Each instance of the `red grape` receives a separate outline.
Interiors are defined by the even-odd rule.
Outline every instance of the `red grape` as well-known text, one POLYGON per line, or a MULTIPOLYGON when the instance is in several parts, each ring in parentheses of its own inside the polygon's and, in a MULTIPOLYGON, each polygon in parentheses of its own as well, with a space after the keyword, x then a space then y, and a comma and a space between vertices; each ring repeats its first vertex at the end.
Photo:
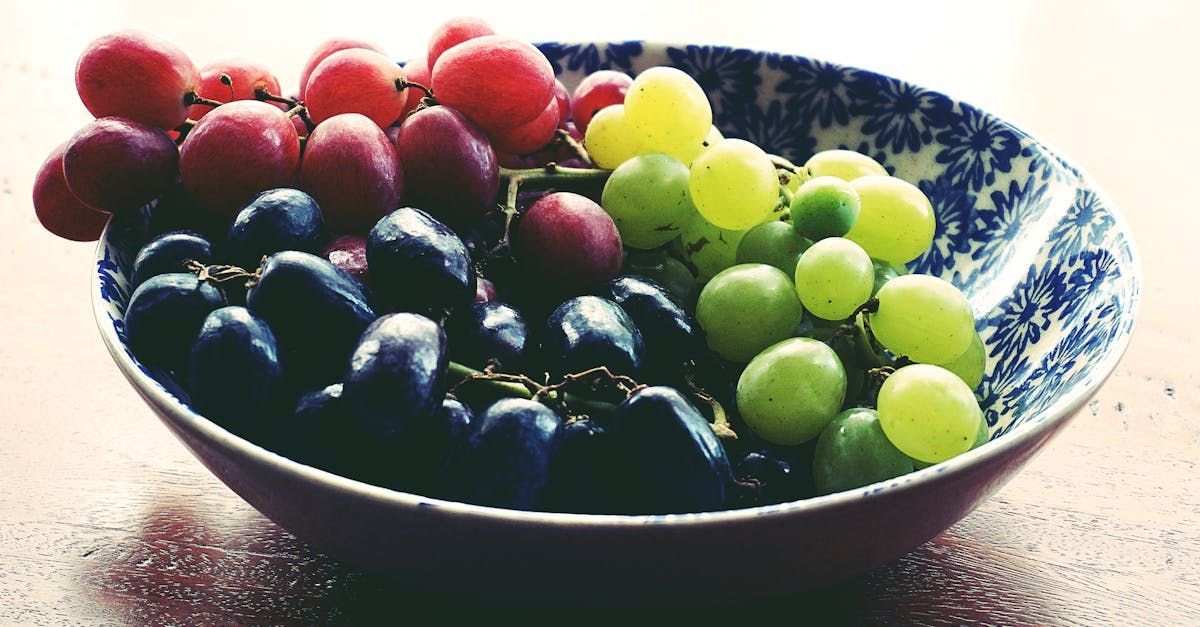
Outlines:
POLYGON ((627 91, 632 82, 632 77, 621 72, 609 70, 602 70, 593 73, 584 78, 576 88, 572 99, 573 105, 572 118, 580 133, 584 134, 593 116, 601 109, 611 105, 623 103, 627 91))
POLYGON ((398 153, 406 175, 406 203, 425 210, 447 224, 460 226, 476 220, 494 206, 499 186, 499 172, 496 154, 482 130, 463 114, 447 106, 436 106, 415 112, 402 123, 396 143, 398 153))
POLYGON ((334 38, 325 41, 316 48, 305 63, 300 76, 299 85, 298 100, 305 100, 307 83, 312 72, 324 59, 336 52, 349 49, 366 49, 386 55, 385 51, 376 44, 362 40, 345 38, 334 38))
POLYGON ((435 29, 430 39, 426 59, 427 67, 432 68, 444 51, 468 40, 476 38, 495 34, 494 30, 482 19, 471 17, 461 17, 449 20, 435 29))
POLYGON ((550 63, 540 51, 529 43, 510 38, 492 35, 472 39, 447 50, 432 69, 432 87, 440 103, 459 110, 486 129, 516 126, 532 119, 542 112, 553 95, 554 74, 550 63))
POLYGON ((118 117, 107 117, 93 121, 81 129, 68 143, 63 159, 64 176, 74 195, 89 206, 113 212, 137 209, 154 199, 171 187, 178 175, 179 151, 163 129, 118 117))
POLYGON ((481 277, 477 279, 476 293, 474 300, 475 303, 493 301, 497 299, 497 292, 495 286, 490 280, 481 277))
POLYGON ((366 238, 359 235, 344 235, 333 240, 324 249, 323 256, 336 266, 357 279, 365 285, 370 286, 370 278, 366 255, 366 238))
POLYGON ((389 126, 399 118, 404 109, 408 95, 404 87, 405 74, 397 64, 382 54, 364 49, 348 49, 331 54, 315 68, 309 78, 306 90, 306 102, 311 118, 318 123, 341 113, 359 113, 365 115, 381 128, 389 126))
POLYGON ((614 222, 598 204, 581 195, 565 192, 557 192, 543 197, 525 212, 520 221, 516 241, 516 253, 523 268, 539 280, 539 288, 563 296, 583 294, 619 274, 622 258, 622 243, 614 222))
POLYGON ((308 127, 301 116, 297 115, 292 115, 290 118, 294 127, 295 127, 298 137, 307 137, 309 133, 308 127))
POLYGON ((394 125, 383 129, 385 134, 391 143, 395 145, 398 138, 399 137, 400 125, 394 125))
POLYGON ((571 112, 571 108, 570 95, 561 81, 556 79, 554 82, 554 96, 558 106, 559 117, 558 122, 559 127, 567 123, 570 118, 571 112))
MULTIPOLYGON (((417 58, 404 66, 403 71, 407 80, 426 87, 430 86, 430 74, 429 67, 424 58, 417 58)), ((408 88, 407 97, 401 119, 414 111, 426 94, 422 89, 408 88)))
POLYGON ((87 206, 76 197, 67 186, 62 166, 66 143, 55 148, 37 172, 32 193, 34 207, 37 218, 46 230, 59 237, 75 241, 94 241, 98 239, 109 217, 108 213, 102 212, 87 206))
POLYGON ((521 155, 529 154, 545 146, 553 139, 559 121, 558 104, 557 99, 552 99, 540 115, 528 122, 515 127, 494 129, 488 134, 495 148, 500 151, 521 155))
POLYGON ((403 191, 404 175, 395 148, 381 129, 367 117, 355 112, 334 116, 319 124, 308 138, 300 170, 300 187, 312 195, 320 206, 326 222, 332 231, 340 233, 365 233, 382 217, 398 208, 403 191))
POLYGON ((91 42, 80 56, 75 73, 77 91, 89 112, 96 117, 120 116, 163 129, 174 129, 187 119, 189 96, 198 86, 199 75, 192 61, 175 44, 148 33, 132 30, 126 30, 103 36, 91 42))
POLYGON ((296 128, 285 113, 266 103, 255 101, 236 101, 216 108, 199 121, 187 136, 180 149, 180 174, 185 189, 201 207, 213 213, 232 218, 244 204, 264 190, 293 185, 300 159, 300 148, 296 128))
MULTIPOLYGON (((255 89, 263 87, 271 94, 279 96, 281 91, 279 82, 269 69, 255 61, 240 57, 229 57, 212 62, 201 68, 197 93, 205 98, 222 102, 230 102, 240 100, 255 100, 255 89), (231 79, 228 86, 221 81, 222 74, 231 79)), ((193 104, 189 111, 189 117, 197 121, 214 107, 202 104, 193 104)))

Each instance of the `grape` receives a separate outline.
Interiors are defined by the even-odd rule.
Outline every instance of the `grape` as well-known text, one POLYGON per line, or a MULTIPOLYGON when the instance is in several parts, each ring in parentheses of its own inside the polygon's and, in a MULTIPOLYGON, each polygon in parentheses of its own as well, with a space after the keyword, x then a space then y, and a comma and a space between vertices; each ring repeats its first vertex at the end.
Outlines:
POLYGON ((75 72, 75 80, 78 93, 88 111, 97 118, 117 116, 164 129, 174 129, 186 120, 191 95, 199 84, 199 74, 190 59, 174 44, 151 34, 134 30, 126 30, 103 36, 91 42, 80 56, 75 72))
POLYGON ((836 149, 819 152, 814 155, 805 163, 805 167, 813 177, 832 176, 848 181, 867 176, 888 176, 887 170, 877 162, 868 156, 854 151, 836 149))
POLYGON ((844 367, 835 353, 826 343, 807 338, 792 338, 774 344, 753 358, 742 373, 737 384, 736 400, 738 410, 746 424, 760 437, 772 444, 797 445, 817 437, 839 411, 844 399, 847 383, 844 367))
POLYGON ((164 130, 127 119, 111 117, 93 121, 77 132, 67 144, 62 161, 63 173, 69 189, 83 204, 110 212, 120 212, 138 209, 168 190, 178 176, 179 152, 164 130))
POLYGON ((924 253, 931 246, 935 230, 935 215, 928 199, 916 186, 897 178, 882 176, 866 176, 854 180, 850 185, 858 192, 861 208, 857 219, 846 237, 861 245, 871 257, 897 264, 907 263, 924 253))
POLYGON ((724 137, 716 126, 712 126, 709 132, 702 141, 683 153, 682 161, 689 166, 696 160, 704 151, 722 141, 724 137))
MULTIPOLYGON (((275 96, 281 95, 280 85, 276 77, 264 66, 255 61, 240 57, 229 57, 212 62, 200 69, 198 86, 196 90, 199 96, 220 102, 230 102, 238 100, 256 100, 256 90, 260 88, 275 96), (222 76, 229 80, 228 84, 222 81, 222 76)), ((202 104, 195 104, 190 107, 188 116, 192 119, 198 120, 214 108, 210 105, 202 104)), ((275 103, 281 108, 285 105, 275 103)))
POLYGON ((953 361, 967 350, 975 333, 972 311, 966 297, 950 283, 930 275, 904 275, 891 280, 882 287, 877 294, 878 310, 870 315, 870 325, 875 336, 882 345, 897 354, 922 363, 947 363, 953 361))
POLYGON ((640 276, 656 283, 675 299, 690 309, 694 304, 698 289, 695 277, 682 262, 666 254, 660 250, 655 251, 633 251, 627 255, 622 266, 622 274, 640 276))
POLYGON ((185 231, 177 231, 158 235, 147 242, 138 253, 134 261, 130 282, 131 288, 135 289, 151 277, 163 274, 188 272, 186 265, 187 261, 192 260, 205 264, 212 263, 213 248, 210 242, 197 233, 185 231))
POLYGON ((67 186, 62 167, 63 154, 66 143, 55 148, 40 167, 35 177, 32 193, 32 200, 37 218, 45 229, 56 236, 73 241, 94 241, 98 239, 108 221, 110 214, 89 207, 78 199, 67 186))
POLYGON ((360 459, 361 453, 354 436, 359 434, 348 429, 342 406, 343 384, 337 383, 301 394, 291 414, 283 414, 273 423, 270 438, 272 450, 301 463, 347 476, 353 475, 353 460, 360 459))
POLYGON ((428 67, 432 68, 438 59, 446 50, 471 39, 491 35, 495 35, 495 31, 483 19, 472 17, 457 17, 449 20, 438 26, 430 37, 427 54, 425 58, 428 67))
POLYGON ((474 303, 456 313, 446 325, 450 346, 450 356, 459 363, 482 369, 494 360, 505 372, 515 372, 522 369, 529 340, 529 331, 523 315, 510 305, 493 301, 474 303))
POLYGON ((285 370, 290 381, 301 389, 327 385, 341 379, 349 356, 360 336, 376 316, 361 285, 351 277, 323 258, 297 251, 284 251, 270 256, 261 266, 260 278, 247 290, 247 307, 267 322, 276 336, 285 370))
POLYGON ((643 150, 637 136, 633 134, 626 117, 624 105, 612 105, 601 110, 592 118, 585 133, 584 145, 593 161, 599 168, 614 169, 643 150))
POLYGON ((956 375, 966 383, 968 387, 974 390, 981 384, 986 368, 986 351, 981 338, 977 332, 973 336, 967 349, 958 357, 951 361, 939 365, 956 375))
POLYGON ((529 154, 547 145, 554 137, 559 121, 559 105, 556 99, 551 99, 541 113, 531 120, 512 127, 492 128, 488 134, 496 150, 513 154, 529 154))
POLYGON ((154 276, 143 283, 131 295, 124 322, 130 350, 145 364, 182 372, 186 366, 192 343, 205 317, 212 311, 225 305, 225 299, 220 290, 207 282, 199 281, 196 276, 186 273, 171 273, 154 276))
POLYGON ((436 496, 440 489, 442 469, 451 452, 465 443, 475 423, 475 416, 470 408, 459 400, 447 395, 432 418, 426 423, 417 425, 406 442, 402 443, 399 453, 399 470, 393 470, 394 477, 405 490, 425 495, 436 496))
POLYGON ((739 139, 727 139, 720 142, 704 151, 691 165, 690 192, 699 213, 712 224, 723 229, 744 230, 763 222, 779 203, 779 182, 773 165, 765 152, 753 144, 739 139))
POLYGON ((901 368, 889 376, 880 389, 877 403, 880 423, 889 440, 903 453, 917 460, 930 463, 941 462, 971 449, 978 437, 982 413, 969 387, 954 374, 938 366, 915 364, 901 368))
POLYGON ((600 206, 584 196, 565 192, 559 192, 545 196, 528 209, 522 217, 517 232, 516 248, 517 258, 538 284, 540 290, 566 296, 585 293, 619 274, 623 250, 620 235, 614 222, 600 206))
POLYGON ((506 37, 491 35, 471 39, 448 50, 438 58, 438 63, 432 67, 432 87, 441 103, 459 110, 486 129, 515 126, 531 120, 544 110, 554 95, 554 74, 550 64, 543 54, 529 43, 506 37))
POLYGON ((413 113, 402 123, 396 143, 397 151, 405 173, 405 202, 424 209, 443 221, 456 226, 473 223, 493 207, 499 187, 499 169, 495 152, 481 129, 461 113, 446 106, 436 106, 413 113))
POLYGON ((534 401, 510 398, 496 401, 478 417, 475 428, 462 446, 450 453, 444 472, 445 490, 448 497, 465 502, 488 506, 527 510, 537 510, 551 477, 550 469, 562 421, 549 407, 534 401))
POLYGON ((827 237, 840 237, 849 232, 857 220, 860 210, 860 201, 857 193, 850 184, 836 177, 823 176, 811 179, 800 186, 791 203, 791 222, 798 232, 815 241, 827 237))
POLYGON ((563 129, 570 119, 570 112, 571 108, 570 95, 565 86, 559 79, 554 80, 554 98, 557 105, 557 110, 559 115, 557 127, 563 129))
POLYGON ((643 365, 645 350, 644 340, 631 318, 615 302, 594 296, 581 296, 562 303, 547 319, 541 338, 542 359, 546 370, 557 375, 579 372, 606 365, 613 373, 636 376, 643 365))
POLYGON ((589 418, 583 418, 563 424, 551 467, 550 482, 546 489, 545 498, 547 510, 576 513, 613 514, 621 513, 628 496, 623 473, 613 471, 621 462, 615 438, 601 423, 589 418))
POLYGON ((801 464, 794 460, 788 459, 788 455, 766 449, 747 452, 735 466, 735 477, 741 482, 751 482, 755 483, 753 504, 758 505, 775 504, 795 501, 812 496, 811 476, 801 469, 801 464))
POLYGON ((347 49, 330 54, 312 71, 306 87, 306 102, 310 117, 318 124, 336 115, 344 113, 361 113, 382 129, 398 120, 405 109, 408 97, 405 87, 405 75, 400 67, 383 54, 363 49, 347 49))
POLYGON ((214 310, 205 318, 191 347, 188 374, 188 389, 192 403, 201 414, 228 429, 242 435, 259 436, 270 418, 284 407, 285 394, 282 369, 274 335, 266 323, 243 307, 231 306, 214 310))
POLYGON ((231 226, 222 252, 230 263, 249 269, 257 267, 263 257, 286 250, 295 250, 315 254, 320 253, 328 238, 321 209, 310 195, 298 190, 282 188, 261 193, 238 213, 231 226))
POLYGON ((629 87, 624 101, 626 116, 630 129, 637 134, 644 149, 649 152, 660 152, 682 159, 689 157, 708 134, 712 124, 712 111, 703 89, 687 74, 675 68, 661 66, 648 69, 637 76, 629 87))
POLYGON ((799 258, 813 243, 801 235, 789 223, 778 220, 771 220, 749 229, 741 239, 737 247, 736 260, 737 264, 750 263, 762 263, 774 266, 790 276, 794 275, 799 258))
POLYGON ((498 297, 497 289, 494 284, 489 280, 481 277, 477 279, 477 287, 474 302, 478 303, 495 301, 498 297))
POLYGON ((400 206, 405 179, 396 149, 381 129, 365 116, 354 113, 333 116, 317 126, 307 141, 300 170, 300 186, 315 197, 331 229, 343 233, 362 233, 368 230, 381 218, 400 206))
POLYGON ((622 163, 612 174, 604 186, 601 205, 615 222, 626 247, 643 249, 656 248, 675 238, 697 213, 689 193, 689 170, 683 163, 668 155, 652 154, 635 157, 622 163))
POLYGON ((703 345, 702 333, 696 320, 686 312, 681 304, 657 284, 636 276, 622 276, 608 283, 598 294, 617 303, 628 315, 642 335, 646 350, 647 369, 658 375, 670 376, 677 373, 682 364, 698 355, 703 345))
POLYGON ((311 74, 319 64, 332 54, 346 49, 363 49, 372 51, 386 56, 386 52, 376 44, 363 40, 344 38, 334 38, 325 41, 316 48, 306 61, 300 74, 298 99, 303 101, 307 100, 306 87, 311 74))
MULTIPOLYGON (((424 58, 417 58, 406 64, 403 69, 407 81, 427 87, 430 83, 430 70, 424 58)), ((406 100, 400 119, 403 120, 415 110, 426 96, 425 92, 416 88, 408 88, 406 92, 406 100)))
POLYGON ((794 272, 796 290, 805 309, 817 317, 829 320, 839 320, 847 318, 859 307, 869 299, 874 282, 874 269, 868 255, 855 242, 839 237, 831 237, 817 242, 800 257, 794 272))
POLYGON ((890 280, 908 273, 889 263, 877 260, 872 260, 875 275, 874 282, 872 289, 872 296, 875 296, 882 287, 890 280))
POLYGON ((572 98, 572 119, 581 133, 585 133, 592 119, 600 110, 613 105, 623 105, 626 94, 634 79, 625 73, 611 70, 600 70, 588 75, 577 85, 572 98))
POLYGON ((790 279, 779 269, 763 264, 745 264, 731 267, 718 274, 704 287, 697 304, 696 317, 706 333, 709 347, 724 359, 740 363, 748 362, 763 349, 791 336, 802 320, 803 310, 790 279))
POLYGON ((217 107, 195 125, 180 148, 179 169, 184 188, 201 207, 214 214, 231 217, 247 202, 262 191, 292 185, 300 159, 299 140, 294 126, 282 111, 263 102, 251 101, 238 101, 217 107))
POLYGON ((358 235, 344 235, 333 240, 323 249, 322 256, 329 260, 332 264, 356 279, 365 286, 370 287, 371 283, 366 254, 366 238, 358 235))
POLYGON ((882 428, 876 410, 864 408, 852 408, 838 414, 823 430, 817 442, 814 458, 814 479, 819 493, 826 494, 848 490, 897 477, 912 472, 914 468, 912 459, 901 452, 889 441, 882 428))
POLYGON ((367 259, 376 292, 382 300, 397 309, 437 315, 472 302, 476 291, 476 275, 465 245, 452 230, 420 209, 405 207, 388 214, 371 229, 367 243, 367 259))
POLYGON ((726 452, 707 421, 690 402, 672 388, 656 386, 642 388, 630 396, 615 409, 611 420, 622 463, 628 465, 631 478, 629 489, 636 489, 639 513, 678 513, 716 511, 725 507, 732 484, 732 474, 726 452))
POLYGON ((397 442, 430 419, 440 406, 445 394, 443 381, 448 361, 446 336, 438 324, 423 316, 409 313, 399 313, 382 316, 365 329, 350 357, 344 379, 343 402, 347 416, 371 437, 383 442, 397 442))
POLYGON ((718 273, 734 265, 739 244, 746 232, 722 229, 712 224, 697 214, 680 233, 683 256, 698 270, 699 279, 701 283, 707 282, 718 273))

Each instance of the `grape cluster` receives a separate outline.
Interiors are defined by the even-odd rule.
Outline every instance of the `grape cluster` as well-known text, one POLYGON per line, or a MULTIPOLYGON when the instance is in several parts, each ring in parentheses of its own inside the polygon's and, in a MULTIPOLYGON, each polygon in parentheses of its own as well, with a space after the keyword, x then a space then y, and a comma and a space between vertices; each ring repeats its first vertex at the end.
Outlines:
POLYGON ((657 66, 638 75, 596 71, 569 93, 535 46, 497 33, 477 18, 445 22, 430 38, 427 54, 401 66, 370 42, 340 38, 322 43, 305 62, 295 97, 284 96, 272 72, 252 60, 231 56, 198 69, 178 47, 147 33, 127 30, 100 38, 84 50, 75 73, 80 98, 97 119, 49 155, 32 190, 37 215, 49 231, 73 240, 96 240, 109 216, 151 208, 147 240, 134 261, 125 327, 130 348, 142 363, 178 383, 197 412, 237 433, 302 462, 383 486, 490 506, 589 513, 681 513, 786 501, 862 486, 951 458, 987 440, 987 429, 972 391, 984 377, 985 355, 968 301, 952 284, 904 268, 931 245, 935 219, 928 198, 865 155, 843 150, 822 151, 800 166, 718 131, 702 87, 680 70, 657 66))

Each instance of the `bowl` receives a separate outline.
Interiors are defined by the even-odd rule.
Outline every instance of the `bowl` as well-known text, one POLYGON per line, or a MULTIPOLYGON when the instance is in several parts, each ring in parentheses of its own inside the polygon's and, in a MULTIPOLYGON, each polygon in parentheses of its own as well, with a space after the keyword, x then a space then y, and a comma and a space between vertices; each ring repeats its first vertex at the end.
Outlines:
POLYGON ((931 250, 912 264, 913 269, 941 276, 966 291, 988 352, 988 374, 978 391, 991 434, 989 443, 956 458, 896 479, 841 493, 784 504, 723 512, 658 516, 600 516, 514 511, 450 502, 376 487, 297 463, 232 434, 189 408, 185 392, 132 357, 122 325, 131 262, 144 238, 144 214, 112 219, 99 244, 91 296, 100 333, 117 366, 163 422, 211 472, 264 515, 323 551, 416 589, 451 591, 485 602, 627 606, 703 605, 774 597, 853 576, 895 559, 958 521, 1013 476, 1084 405, 1113 370, 1130 340, 1139 300, 1140 270, 1130 231, 1111 201, 1090 178, 1043 141, 965 102, 888 76, 802 57, 726 47, 628 42, 540 45, 569 89, 586 73, 605 68, 636 72, 655 65, 674 65, 693 75, 711 97, 716 122, 727 136, 743 137, 799 163, 816 150, 845 147, 869 154, 928 195, 938 215, 937 234, 931 250), (718 579, 722 595, 710 594, 718 579))

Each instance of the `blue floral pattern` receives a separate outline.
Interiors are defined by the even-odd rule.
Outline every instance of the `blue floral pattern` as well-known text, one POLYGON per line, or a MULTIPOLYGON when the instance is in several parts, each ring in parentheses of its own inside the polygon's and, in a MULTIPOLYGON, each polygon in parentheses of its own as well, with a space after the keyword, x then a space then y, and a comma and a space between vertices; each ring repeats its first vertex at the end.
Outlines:
MULTIPOLYGON (((746 138, 793 160, 804 160, 817 148, 845 147, 869 154, 893 172, 916 184, 929 197, 939 221, 932 249, 911 264, 912 269, 942 276, 964 288, 976 309, 979 330, 989 356, 987 375, 977 392, 994 439, 1027 423, 1042 421, 1057 404, 1076 397, 1110 368, 1131 333, 1140 287, 1133 244, 1119 213, 1088 178, 1049 147, 1002 120, 933 91, 869 72, 806 58, 709 46, 668 47, 639 43, 547 43, 540 46, 563 82, 571 88, 586 74, 602 68, 633 72, 657 65, 674 65, 694 74, 713 100, 717 123, 727 136, 746 138)), ((96 303, 118 341, 125 345, 123 312, 130 295, 128 280, 133 255, 144 238, 145 214, 114 218, 96 259, 96 303)), ((186 402, 178 388, 163 387, 186 402)))

